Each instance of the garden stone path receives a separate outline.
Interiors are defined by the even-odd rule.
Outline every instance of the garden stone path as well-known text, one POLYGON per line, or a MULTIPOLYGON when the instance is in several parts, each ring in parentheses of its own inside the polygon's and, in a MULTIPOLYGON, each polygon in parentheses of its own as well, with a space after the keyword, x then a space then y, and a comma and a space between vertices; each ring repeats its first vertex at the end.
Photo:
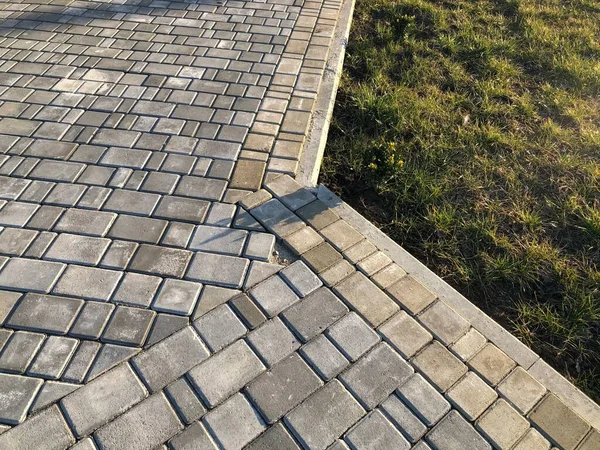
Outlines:
POLYGON ((328 57, 344 45, 338 34, 351 0, 191 0, 176 2, 157 0, 0 0, 0 450, 125 449, 458 449, 600 449, 600 413, 598 407, 498 325, 420 266, 394 258, 402 249, 378 238, 340 202, 294 181, 303 147, 320 113, 314 107, 328 79, 328 57))

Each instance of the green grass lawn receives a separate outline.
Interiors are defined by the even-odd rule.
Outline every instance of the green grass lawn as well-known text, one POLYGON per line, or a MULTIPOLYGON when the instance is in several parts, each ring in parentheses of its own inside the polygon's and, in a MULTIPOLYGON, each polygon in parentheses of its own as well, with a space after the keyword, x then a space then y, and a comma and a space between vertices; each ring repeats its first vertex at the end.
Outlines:
POLYGON ((414 0, 357 0, 353 26, 320 181, 330 186, 389 235, 511 331, 598 402, 600 392, 600 2, 589 0, 460 0, 438 1, 414 0))

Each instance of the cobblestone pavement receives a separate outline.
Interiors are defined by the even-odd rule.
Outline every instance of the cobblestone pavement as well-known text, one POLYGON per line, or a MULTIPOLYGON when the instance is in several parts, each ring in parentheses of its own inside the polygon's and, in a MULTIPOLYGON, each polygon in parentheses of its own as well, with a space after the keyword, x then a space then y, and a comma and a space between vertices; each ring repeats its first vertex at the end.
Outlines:
POLYGON ((243 449, 491 449, 600 449, 600 414, 596 405, 564 381, 552 382, 552 373, 539 358, 524 361, 457 312, 313 194, 290 178, 296 171, 342 2, 338 0, 187 1, 137 0, 0 1, 0 449, 243 449))

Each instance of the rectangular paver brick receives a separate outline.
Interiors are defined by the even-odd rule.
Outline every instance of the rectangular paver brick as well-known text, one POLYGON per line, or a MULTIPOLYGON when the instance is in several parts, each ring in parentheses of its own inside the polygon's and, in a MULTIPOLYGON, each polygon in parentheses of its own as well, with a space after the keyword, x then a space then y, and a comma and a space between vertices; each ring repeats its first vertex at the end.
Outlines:
POLYGON ((248 259, 231 256, 197 252, 192 260, 185 277, 187 279, 220 286, 237 289, 241 288, 244 280, 249 263, 248 259))
POLYGON ((66 334, 85 301, 79 299, 29 293, 28 292, 15 309, 6 325, 13 328, 46 332, 54 334, 66 334))
POLYGON ((138 379, 128 364, 123 364, 95 379, 76 391, 61 400, 61 406, 75 434, 80 437, 85 436, 123 412, 146 397, 147 392, 143 385, 138 379))

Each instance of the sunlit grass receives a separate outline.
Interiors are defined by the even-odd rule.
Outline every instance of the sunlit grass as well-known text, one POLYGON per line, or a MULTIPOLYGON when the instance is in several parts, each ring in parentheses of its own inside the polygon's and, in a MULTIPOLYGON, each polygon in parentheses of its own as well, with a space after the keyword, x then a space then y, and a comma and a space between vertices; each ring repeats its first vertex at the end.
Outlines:
POLYGON ((358 0, 321 179, 382 227, 386 232, 518 336, 597 400, 600 396, 600 3, 581 0, 480 0, 476 1, 358 0))

